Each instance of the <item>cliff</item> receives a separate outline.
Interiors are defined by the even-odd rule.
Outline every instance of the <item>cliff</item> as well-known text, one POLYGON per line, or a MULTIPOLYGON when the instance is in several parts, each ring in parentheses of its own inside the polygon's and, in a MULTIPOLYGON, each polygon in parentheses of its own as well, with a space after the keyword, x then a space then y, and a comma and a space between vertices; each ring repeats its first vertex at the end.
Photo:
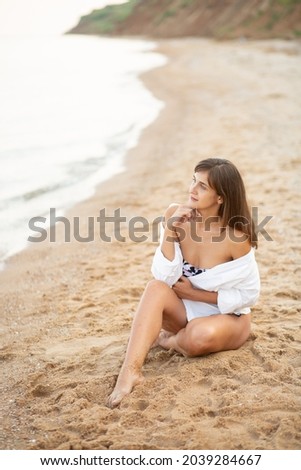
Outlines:
POLYGON ((68 32, 76 34, 125 35, 135 35, 160 38, 180 37, 189 36, 212 37, 220 39, 227 39, 240 37, 253 38, 284 38, 289 39, 301 37, 301 0, 131 0, 125 4, 108 6, 100 10, 95 10, 89 15, 82 17, 78 25, 68 32))

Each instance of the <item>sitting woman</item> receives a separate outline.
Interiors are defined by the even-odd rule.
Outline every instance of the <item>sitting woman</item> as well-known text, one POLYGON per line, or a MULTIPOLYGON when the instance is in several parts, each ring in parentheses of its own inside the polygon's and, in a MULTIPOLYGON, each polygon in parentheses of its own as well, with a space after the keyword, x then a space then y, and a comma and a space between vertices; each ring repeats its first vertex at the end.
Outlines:
POLYGON ((152 272, 155 279, 149 282, 142 296, 134 318, 124 361, 114 389, 108 400, 108 406, 115 407, 143 378, 141 371, 145 359, 152 346, 160 346, 166 349, 171 349, 189 357, 206 355, 215 352, 236 349, 243 345, 250 335, 250 307, 259 299, 260 281, 254 250, 257 246, 257 240, 246 199, 244 183, 238 170, 230 161, 218 158, 209 158, 198 163, 195 168, 186 204, 173 204, 167 209, 161 229, 160 245, 156 250, 152 266, 152 272))

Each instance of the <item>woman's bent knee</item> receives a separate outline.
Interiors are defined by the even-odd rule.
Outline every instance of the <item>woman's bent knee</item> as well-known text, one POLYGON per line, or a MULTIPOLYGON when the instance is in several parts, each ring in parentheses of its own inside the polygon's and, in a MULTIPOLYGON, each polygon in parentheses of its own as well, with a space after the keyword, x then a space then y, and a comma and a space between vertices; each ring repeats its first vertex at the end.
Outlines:
POLYGON ((170 297, 172 290, 167 284, 161 281, 153 279, 154 280, 149 281, 144 291, 142 298, 143 301, 147 300, 151 302, 158 302, 164 306, 170 297))
POLYGON ((147 283, 146 288, 145 290, 149 292, 156 292, 170 291, 170 287, 164 282, 159 280, 153 279, 147 283))
POLYGON ((198 324, 196 325, 192 322, 187 325, 185 333, 185 348, 188 356, 193 357, 200 356, 224 350, 237 349, 241 347, 247 340, 250 334, 251 327, 249 319, 243 319, 243 325, 233 334, 228 335, 221 332, 220 328, 217 328, 213 325, 202 325, 201 329, 198 324))
POLYGON ((208 354, 212 351, 215 337, 213 328, 205 328, 201 331, 190 324, 188 324, 186 328, 184 339, 182 347, 188 357, 196 357, 208 354))

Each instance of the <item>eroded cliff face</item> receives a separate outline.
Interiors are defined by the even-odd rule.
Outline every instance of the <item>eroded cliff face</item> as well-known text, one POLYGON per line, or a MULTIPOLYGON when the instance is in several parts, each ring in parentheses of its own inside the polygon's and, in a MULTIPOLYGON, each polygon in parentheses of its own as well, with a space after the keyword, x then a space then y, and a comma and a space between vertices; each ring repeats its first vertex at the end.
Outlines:
POLYGON ((96 10, 89 15, 82 18, 78 25, 72 29, 71 33, 85 34, 140 35, 154 37, 175 37, 192 36, 213 37, 222 39, 242 37, 251 38, 292 38, 301 37, 301 0, 131 0, 125 5, 110 6, 100 10, 96 10))

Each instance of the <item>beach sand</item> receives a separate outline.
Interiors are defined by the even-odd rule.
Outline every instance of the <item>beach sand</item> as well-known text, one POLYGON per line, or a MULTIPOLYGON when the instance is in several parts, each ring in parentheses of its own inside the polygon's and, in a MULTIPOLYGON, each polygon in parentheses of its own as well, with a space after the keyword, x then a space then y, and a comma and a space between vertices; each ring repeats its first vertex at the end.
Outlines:
POLYGON ((301 401, 300 264, 301 68, 300 43, 283 41, 223 42, 190 38, 158 41, 158 50, 169 58, 168 64, 144 74, 142 78, 149 90, 166 104, 156 121, 144 130, 137 146, 129 151, 126 160, 126 170, 100 186, 93 197, 70 210, 67 218, 80 217, 80 234, 85 237, 88 215, 95 220, 103 207, 111 217, 117 208, 128 221, 121 224, 121 234, 127 240, 119 242, 112 231, 113 223, 107 223, 102 234, 112 238, 110 243, 100 239, 99 226, 95 224, 95 241, 90 243, 64 242, 63 224, 57 224, 56 243, 35 243, 11 259, 5 271, 0 273, 1 297, 1 417, 0 448, 9 449, 301 449, 301 401), (257 255, 262 283, 261 298, 253 310, 251 337, 241 349, 190 359, 156 347, 149 354, 143 370, 146 378, 118 408, 111 410, 104 404, 115 383, 124 354, 133 314, 146 283, 151 279, 150 266, 156 245, 157 219, 171 202, 185 202, 194 165, 200 160, 212 156, 221 156, 234 161, 244 177, 251 206, 258 208, 258 222, 262 224, 257 255), (145 241, 139 243, 129 238, 129 221, 139 215, 151 223, 136 237, 147 236, 145 241))

